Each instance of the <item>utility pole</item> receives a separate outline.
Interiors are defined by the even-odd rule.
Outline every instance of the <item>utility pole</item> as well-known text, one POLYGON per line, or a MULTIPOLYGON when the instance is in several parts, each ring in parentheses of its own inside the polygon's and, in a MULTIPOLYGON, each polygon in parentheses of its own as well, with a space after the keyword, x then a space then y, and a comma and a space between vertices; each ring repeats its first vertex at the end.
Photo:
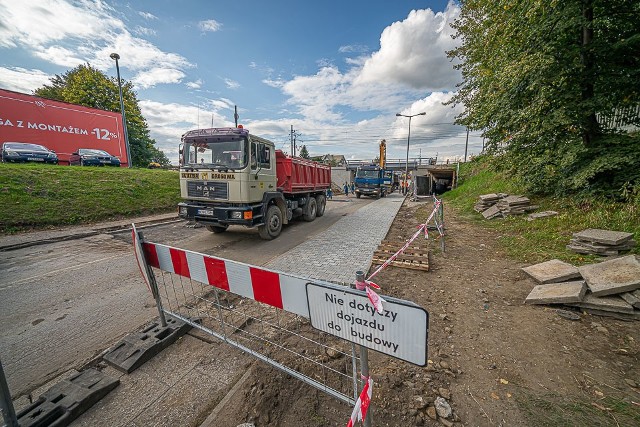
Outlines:
POLYGON ((466 138, 465 149, 464 161, 466 164, 467 158, 468 143, 469 139, 469 129, 467 126, 466 138))
POLYGON ((295 152, 294 143, 294 134, 293 125, 291 125, 290 139, 291 141, 291 154, 293 157, 295 152))

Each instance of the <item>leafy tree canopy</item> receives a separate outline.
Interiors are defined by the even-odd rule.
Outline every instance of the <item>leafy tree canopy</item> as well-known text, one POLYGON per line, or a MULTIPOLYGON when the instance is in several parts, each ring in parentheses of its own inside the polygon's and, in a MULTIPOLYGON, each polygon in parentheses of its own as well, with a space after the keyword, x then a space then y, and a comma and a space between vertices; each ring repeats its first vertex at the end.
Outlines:
POLYGON ((500 155, 502 162, 526 182, 530 190, 540 192, 602 192, 615 195, 623 187, 640 186, 640 147, 638 134, 625 131, 640 124, 640 2, 631 0, 467 0, 462 3, 461 15, 453 25, 457 32, 459 47, 448 53, 450 57, 458 59, 463 81, 451 103, 464 104, 465 110, 456 121, 472 129, 483 130, 488 151, 500 155))
POLYGON ((300 151, 300 157, 307 159, 309 159, 310 158, 309 153, 306 147, 306 145, 303 145, 300 151))
MULTIPOLYGON (((107 77, 104 73, 88 64, 82 64, 63 74, 52 77, 49 84, 35 90, 34 94, 41 97, 116 112, 121 112, 118 83, 117 78, 107 77)), ((122 85, 125 112, 132 166, 146 167, 152 160, 166 166, 170 163, 166 155, 154 146, 155 140, 150 138, 147 123, 140 110, 138 100, 131 83, 123 80, 122 85)))

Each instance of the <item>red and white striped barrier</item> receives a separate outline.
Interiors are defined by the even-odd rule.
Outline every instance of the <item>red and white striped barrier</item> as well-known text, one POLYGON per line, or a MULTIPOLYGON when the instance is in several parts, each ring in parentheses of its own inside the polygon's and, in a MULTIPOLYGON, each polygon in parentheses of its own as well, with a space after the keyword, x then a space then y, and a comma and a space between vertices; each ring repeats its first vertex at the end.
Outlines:
POLYGON ((308 280, 278 272, 195 252, 189 251, 155 243, 144 242, 142 245, 145 259, 150 266, 204 283, 235 294, 267 304, 304 317, 309 319, 309 314, 306 290, 306 284, 308 280))
POLYGON ((347 427, 353 427, 356 422, 365 420, 366 416, 372 397, 373 380, 369 377, 366 382, 364 387, 355 405, 349 421, 347 424, 347 427))

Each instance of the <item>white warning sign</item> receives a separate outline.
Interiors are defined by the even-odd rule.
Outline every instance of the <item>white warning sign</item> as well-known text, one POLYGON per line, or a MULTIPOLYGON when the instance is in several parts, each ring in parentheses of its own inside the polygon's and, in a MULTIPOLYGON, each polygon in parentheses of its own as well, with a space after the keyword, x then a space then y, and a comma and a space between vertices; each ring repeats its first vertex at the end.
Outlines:
POLYGON ((428 314, 424 309, 408 301, 399 300, 384 296, 385 301, 383 314, 377 312, 364 292, 338 286, 331 286, 323 284, 307 283, 307 294, 311 324, 315 328, 330 334, 397 358, 422 366, 426 365, 427 353, 428 314))

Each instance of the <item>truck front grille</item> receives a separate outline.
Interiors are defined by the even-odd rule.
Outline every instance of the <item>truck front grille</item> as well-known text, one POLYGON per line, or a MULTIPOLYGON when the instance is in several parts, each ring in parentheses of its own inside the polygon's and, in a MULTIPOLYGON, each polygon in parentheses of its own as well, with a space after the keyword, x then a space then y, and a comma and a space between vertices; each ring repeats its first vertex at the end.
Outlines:
POLYGON ((209 198, 207 199, 228 200, 228 182, 210 181, 187 181, 187 191, 188 197, 209 198))

